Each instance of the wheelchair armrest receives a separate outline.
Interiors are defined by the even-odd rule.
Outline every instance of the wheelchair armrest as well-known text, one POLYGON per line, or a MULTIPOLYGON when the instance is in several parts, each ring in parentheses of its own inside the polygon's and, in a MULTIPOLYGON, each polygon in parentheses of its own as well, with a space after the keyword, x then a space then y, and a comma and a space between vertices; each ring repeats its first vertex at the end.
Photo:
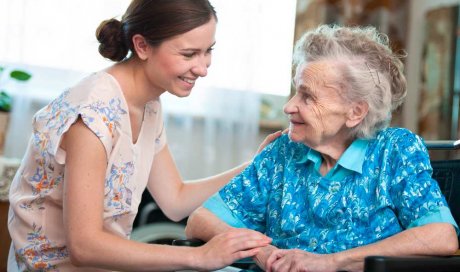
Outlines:
POLYGON ((426 272, 441 272, 460 271, 460 256, 456 255, 450 256, 422 256, 400 257, 378 256, 369 256, 365 258, 364 268, 364 272, 405 272, 409 271, 426 272))
POLYGON ((182 246, 197 247, 202 245, 206 243, 205 242, 201 240, 197 239, 177 239, 172 241, 172 245, 177 246, 182 246))

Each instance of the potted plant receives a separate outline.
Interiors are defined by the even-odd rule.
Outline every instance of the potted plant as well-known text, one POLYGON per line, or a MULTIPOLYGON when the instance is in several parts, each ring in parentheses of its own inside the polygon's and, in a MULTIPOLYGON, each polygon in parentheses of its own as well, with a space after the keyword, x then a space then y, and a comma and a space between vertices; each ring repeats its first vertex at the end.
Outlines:
MULTIPOLYGON (((5 141, 8 125, 9 115, 11 110, 12 104, 12 98, 10 94, 5 90, 3 85, 0 84, 0 155, 4 154, 3 153, 5 141)), ((6 81, 11 79, 24 82, 29 80, 32 75, 22 70, 12 70, 6 78, 5 80, 4 77, 7 76, 3 74, 7 71, 5 67, 0 67, 0 83, 4 82, 2 79, 6 81)))

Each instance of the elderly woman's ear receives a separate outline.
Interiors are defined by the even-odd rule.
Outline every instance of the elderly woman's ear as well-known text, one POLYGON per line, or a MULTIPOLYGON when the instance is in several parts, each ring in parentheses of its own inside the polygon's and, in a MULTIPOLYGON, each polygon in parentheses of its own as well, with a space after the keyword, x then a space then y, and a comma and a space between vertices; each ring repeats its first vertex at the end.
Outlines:
POLYGON ((350 128, 352 128, 356 126, 361 123, 361 122, 366 116, 368 112, 369 108, 368 104, 364 101, 361 101, 353 103, 353 105, 350 109, 347 115, 347 119, 346 126, 350 128))

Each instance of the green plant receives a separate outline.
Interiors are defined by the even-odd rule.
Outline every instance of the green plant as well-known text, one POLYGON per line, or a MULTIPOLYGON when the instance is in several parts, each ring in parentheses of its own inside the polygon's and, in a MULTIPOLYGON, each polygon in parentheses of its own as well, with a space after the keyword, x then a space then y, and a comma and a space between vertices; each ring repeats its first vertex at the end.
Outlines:
MULTIPOLYGON (((1 88, 0 91, 0 112, 7 112, 11 111, 12 99, 11 97, 5 89, 1 88)), ((21 70, 13 70, 9 73, 9 77, 6 79, 13 79, 19 81, 27 81, 31 78, 31 74, 21 70)), ((5 72, 5 67, 0 67, 0 79, 4 78, 3 77, 3 73, 5 72)))

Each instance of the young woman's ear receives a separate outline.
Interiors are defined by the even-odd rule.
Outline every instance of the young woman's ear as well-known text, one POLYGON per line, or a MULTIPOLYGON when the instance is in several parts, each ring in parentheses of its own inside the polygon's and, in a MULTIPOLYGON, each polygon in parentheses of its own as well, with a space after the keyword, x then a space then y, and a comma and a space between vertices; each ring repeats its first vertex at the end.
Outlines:
POLYGON ((346 123, 347 127, 351 128, 357 126, 366 116, 368 112, 369 108, 368 104, 363 101, 359 101, 361 102, 354 103, 353 107, 349 110, 347 117, 348 119, 346 123))
POLYGON ((141 60, 146 60, 148 57, 148 53, 150 49, 150 46, 142 35, 138 34, 135 34, 132 38, 133 47, 136 54, 141 60))

